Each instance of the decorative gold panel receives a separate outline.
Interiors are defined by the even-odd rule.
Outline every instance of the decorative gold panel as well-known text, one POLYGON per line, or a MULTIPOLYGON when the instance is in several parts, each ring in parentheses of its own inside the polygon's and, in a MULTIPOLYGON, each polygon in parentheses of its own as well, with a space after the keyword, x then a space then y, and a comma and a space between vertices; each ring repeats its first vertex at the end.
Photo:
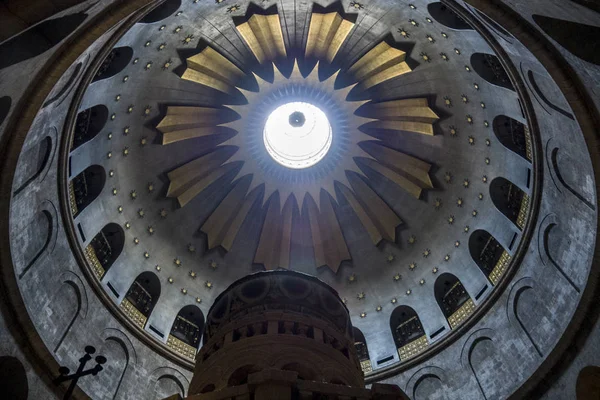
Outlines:
POLYGON ((179 203, 182 207, 212 183, 236 167, 234 163, 221 164, 226 158, 222 153, 224 148, 220 148, 206 155, 199 157, 172 171, 167 174, 170 181, 167 197, 176 197, 179 203))
POLYGON ((501 256, 490 274, 489 279, 493 285, 497 285, 498 282, 502 276, 505 272, 511 260, 511 256, 504 250, 501 256))
POLYGON ((323 189, 320 196, 320 212, 315 202, 310 194, 306 195, 305 199, 307 206, 316 264, 317 267, 327 266, 336 274, 342 261, 351 259, 349 252, 338 221, 334 211, 330 196, 323 189))
POLYGON ((448 319, 451 329, 454 329, 467 319, 471 315, 475 309, 475 305, 472 299, 470 297, 469 300, 464 303, 460 308, 451 315, 448 319))
POLYGON ((366 374, 373 371, 372 367, 371 362, 370 360, 365 360, 360 362, 363 373, 366 374))
POLYGON ((528 127, 524 125, 524 131, 526 146, 526 156, 529 161, 532 161, 532 149, 531 134, 528 127))
POLYGON ((72 214, 73 216, 77 214, 78 210, 77 204, 74 191, 74 186, 72 181, 70 182, 69 183, 69 203, 71 207, 72 214))
POLYGON ((261 15, 255 14, 250 17, 248 21, 239 25, 236 27, 242 37, 246 42, 252 52, 260 63, 263 64, 268 61, 274 61, 278 59, 286 57, 286 51, 279 16, 278 14, 270 15, 261 15))
POLYGON ((354 191, 341 184, 339 186, 340 190, 351 206, 371 238, 373 244, 378 245, 384 239, 391 242, 395 242, 396 236, 396 227, 403 223, 402 221, 396 214, 362 179, 356 175, 351 173, 346 173, 354 191))
POLYGON ((517 217, 517 225, 520 229, 524 229, 525 224, 527 220, 527 217, 529 213, 530 203, 530 199, 528 195, 524 193, 521 202, 519 213, 517 217))
POLYGON ((411 69, 405 61, 407 53, 392 47, 387 42, 381 42, 362 57, 348 70, 354 77, 355 81, 359 82, 357 86, 359 90, 365 90, 391 79, 395 78, 411 71, 411 69))
POLYGON ((429 189, 433 188, 429 173, 432 165, 416 158, 392 149, 375 142, 364 142, 361 146, 365 151, 377 160, 369 159, 364 159, 360 161, 382 175, 394 182, 416 198, 420 198, 421 193, 423 189, 429 189))
POLYGON ((405 361, 415 356, 425 350, 429 345, 429 343, 426 334, 420 337, 399 348, 398 349, 398 353, 401 361, 405 361))
POLYGON ((103 267, 97 257, 94 249, 91 244, 85 248, 84 253, 87 260, 92 267, 93 272, 100 281, 105 273, 105 271, 103 267))
POLYGON ((426 98, 417 98, 413 99, 409 99, 390 101, 368 105, 369 115, 378 120, 371 122, 366 126, 373 128, 389 130, 399 132, 411 132, 429 135, 434 135, 433 123, 437 122, 439 117, 429 106, 426 98))
POLYGON ((219 133, 222 128, 217 126, 224 120, 224 111, 221 109, 205 107, 191 107, 171 106, 167 108, 167 113, 157 126, 157 128, 163 135, 163 139, 162 144, 164 145, 193 138, 213 135, 219 133))
POLYGON ((282 211, 280 207, 279 193, 277 191, 271 198, 269 204, 266 217, 262 229, 258 247, 254 259, 254 263, 264 265, 265 269, 270 270, 278 268, 289 268, 290 259, 292 221, 292 214, 295 203, 295 199, 291 194, 288 198, 282 211))
POLYGON ((167 341, 167 346, 174 350, 177 353, 191 360, 195 360, 196 352, 196 348, 184 342, 172 335, 169 335, 167 341))
POLYGON ((130 319, 131 320, 142 329, 144 329, 147 319, 129 300, 125 299, 121 302, 121 307, 130 319))
POLYGON ((245 77, 245 74, 231 62, 212 48, 207 46, 202 52, 187 59, 187 67, 181 78, 187 80, 206 86, 224 93, 234 95, 236 92, 235 84, 245 77))
POLYGON ((313 13, 311 17, 305 53, 306 58, 313 57, 331 63, 354 26, 354 23, 344 19, 338 12, 327 13, 328 14, 313 13))
POLYGON ((241 179, 237 180, 234 187, 202 226, 201 230, 207 234, 209 249, 220 246, 229 251, 238 233, 240 228, 248 213, 251 207, 257 199, 260 193, 258 188, 246 196, 247 191, 250 184, 250 179, 241 179))

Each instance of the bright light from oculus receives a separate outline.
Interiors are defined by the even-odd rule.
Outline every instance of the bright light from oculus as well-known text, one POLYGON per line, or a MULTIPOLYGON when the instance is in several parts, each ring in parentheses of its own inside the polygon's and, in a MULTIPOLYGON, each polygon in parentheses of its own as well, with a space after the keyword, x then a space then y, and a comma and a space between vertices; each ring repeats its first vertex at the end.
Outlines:
POLYGON ((270 156, 281 165, 293 169, 301 169, 310 167, 316 164, 324 158, 331 146, 332 140, 332 129, 328 119, 324 112, 314 105, 303 102, 292 102, 280 106, 271 113, 267 119, 263 134, 264 144, 270 156))

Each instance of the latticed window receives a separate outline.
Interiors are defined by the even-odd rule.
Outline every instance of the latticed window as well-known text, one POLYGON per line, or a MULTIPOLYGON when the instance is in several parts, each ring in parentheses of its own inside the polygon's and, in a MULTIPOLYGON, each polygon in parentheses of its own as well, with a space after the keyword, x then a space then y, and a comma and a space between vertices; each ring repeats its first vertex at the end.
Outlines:
POLYGON ((96 74, 96 79, 103 78, 103 77, 109 69, 110 68, 113 61, 117 55, 118 50, 117 49, 113 49, 103 62, 96 74))
POLYGON ((484 64, 492 71, 493 75, 497 82, 496 83, 503 86, 511 85, 510 79, 496 56, 489 54, 484 54, 484 64))
POLYGON ((412 341, 417 339, 425 334, 421 322, 417 316, 413 316, 402 322, 396 327, 394 337, 396 341, 397 347, 401 347, 406 344, 412 341))
POLYGON ((151 295, 141 284, 136 281, 134 281, 126 295, 126 299, 133 304, 136 309, 141 312, 144 316, 149 317, 153 307, 153 299, 151 295))
POLYGON ((75 148, 84 143, 88 140, 88 133, 90 125, 92 118, 92 109, 86 109, 78 114, 77 117, 74 129, 74 134, 73 147, 75 148))
POLYGON ((359 360, 360 361, 364 361, 369 360, 369 357, 367 347, 365 343, 361 342, 355 342, 355 346, 359 360))
POLYGON ((457 281, 448 289, 442 299, 442 306, 444 314, 448 317, 455 311, 460 308, 460 306, 470 299, 468 294, 460 281, 457 281))
POLYGON ((110 242, 103 231, 102 231, 91 240, 90 245, 94 250, 96 257, 102 266, 107 269, 112 261, 112 248, 110 242))
POLYGON ((175 320, 171 332, 171 334, 179 339, 192 346, 197 348, 200 340, 201 334, 200 328, 194 323, 178 315, 175 320))

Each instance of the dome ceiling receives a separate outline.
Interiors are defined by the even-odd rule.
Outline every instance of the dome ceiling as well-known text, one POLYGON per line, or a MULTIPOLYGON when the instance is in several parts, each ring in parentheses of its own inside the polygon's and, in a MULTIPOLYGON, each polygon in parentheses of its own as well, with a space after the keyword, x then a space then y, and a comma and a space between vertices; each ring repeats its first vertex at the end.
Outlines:
POLYGON ((494 52, 480 34, 440 3, 338 2, 319 3, 221 2, 167 2, 131 28, 116 42, 83 96, 75 125, 69 163, 72 213, 91 267, 107 293, 134 319, 136 315, 124 301, 138 275, 155 275, 159 294, 138 326, 163 343, 175 316, 184 306, 196 304, 205 314, 215 297, 236 279, 258 270, 287 268, 317 276, 335 288, 349 308, 353 322, 369 340, 390 327, 393 310, 405 304, 418 314, 419 351, 396 353, 394 361, 404 361, 431 345, 423 333, 442 339, 487 299, 506 271, 523 235, 529 212, 533 172, 530 139, 518 97, 494 52), (302 169, 287 168, 270 155, 264 141, 265 123, 271 112, 284 104, 304 102, 323 110, 331 126, 332 141, 321 161, 302 169), (107 244, 107 251, 99 255, 98 233, 107 244))

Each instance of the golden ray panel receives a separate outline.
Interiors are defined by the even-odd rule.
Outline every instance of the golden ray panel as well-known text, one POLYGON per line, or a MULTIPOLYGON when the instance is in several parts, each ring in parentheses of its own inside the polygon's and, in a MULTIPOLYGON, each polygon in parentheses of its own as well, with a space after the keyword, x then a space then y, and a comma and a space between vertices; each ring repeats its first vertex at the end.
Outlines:
POLYGON ((434 135, 433 125, 440 117, 429 107, 427 99, 423 98, 417 98, 415 99, 405 99, 369 104, 368 107, 371 114, 376 116, 377 120, 368 124, 368 128, 373 128, 389 130, 399 132, 404 131, 430 135, 434 135))
POLYGON ((309 58, 313 57, 331 63, 354 26, 354 23, 345 19, 337 12, 325 13, 327 14, 316 13, 312 13, 305 52, 305 56, 309 58))
POLYGON ((279 193, 274 193, 269 202, 267 213, 254 259, 254 263, 263 265, 268 270, 280 268, 288 269, 290 264, 291 239, 292 229, 292 216, 295 203, 293 196, 289 196, 282 210, 280 204, 279 193))
POLYGON ((187 64, 186 69, 181 77, 182 79, 198 83, 226 94, 233 95, 236 93, 235 84, 245 77, 245 73, 241 70, 230 61, 215 50, 208 46, 198 54, 191 57, 186 60, 187 64))
POLYGON ((257 189, 247 195, 250 180, 245 177, 235 182, 232 189, 223 200, 202 226, 200 230, 207 234, 208 242, 208 248, 211 249, 220 246, 229 252, 241 226, 252 206, 260 196, 260 191, 257 189))
MULTIPOLYGON (((296 61, 289 76, 285 76, 272 61, 286 55, 278 15, 254 15, 236 28, 260 63, 273 63, 274 81, 267 81, 254 74, 259 90, 247 91, 234 84, 245 74, 212 49, 206 48, 199 55, 190 57, 184 78, 227 93, 243 93, 248 103, 243 105, 228 105, 222 108, 196 107, 169 107, 166 114, 157 127, 163 134, 163 144, 217 134, 220 129, 228 129, 235 133, 232 137, 206 154, 167 173, 170 183, 167 196, 176 198, 182 208, 217 179, 230 172, 234 180, 229 192, 200 228, 207 235, 209 249, 219 246, 229 251, 253 205, 259 203, 266 212, 253 262, 263 265, 265 269, 290 268, 294 210, 302 203, 303 220, 308 221, 316 268, 326 266, 336 273, 343 261, 352 259, 336 213, 338 194, 346 199, 375 246, 384 240, 396 242, 396 227, 402 224, 400 217, 368 184, 369 179, 363 171, 364 167, 383 175, 416 199, 420 198, 424 190, 434 188, 430 176, 431 164, 415 157, 385 146, 381 140, 363 133, 361 129, 379 129, 399 135, 416 133, 430 136, 439 117, 430 107, 426 98, 411 98, 377 103, 348 99, 351 89, 365 89, 412 71, 405 62, 406 54, 383 41, 369 51, 349 69, 356 83, 344 88, 334 87, 339 71, 323 81, 318 78, 319 63, 304 77, 296 61), (334 134, 343 138, 344 145, 337 145, 334 161, 306 179, 294 179, 296 171, 280 166, 265 153, 255 153, 262 143, 263 128, 256 120, 256 106, 267 100, 276 102, 285 100, 272 97, 302 89, 307 93, 320 93, 319 98, 339 106, 345 122, 335 127, 334 134), (224 111, 237 113, 238 119, 225 123, 224 111), (210 65, 212 59, 218 62, 216 68, 210 65)), ((353 23, 343 19, 338 13, 312 14, 305 54, 320 61, 332 62, 353 27, 353 23)))
POLYGON ((263 64, 269 61, 272 62, 278 59, 286 57, 286 50, 282 31, 279 16, 278 14, 268 15, 263 15, 253 14, 248 21, 236 26, 238 31, 260 64, 263 64))
POLYGON ((365 90, 391 79, 395 78, 411 71, 411 69, 406 62, 406 53, 389 45, 387 42, 381 42, 368 52, 356 62, 352 66, 349 70, 349 73, 354 76, 358 84, 358 90, 365 90))
POLYGON ((329 267, 336 274, 340 265, 343 261, 352 259, 350 254, 338 221, 333 208, 332 200, 328 193, 323 190, 320 196, 320 210, 310 194, 305 197, 313 245, 314 255, 317 268, 325 266, 329 267))
POLYGON ((213 135, 223 131, 216 126, 225 118, 223 109, 204 107, 192 107, 168 106, 166 115, 156 127, 163 135, 162 145, 164 145, 184 140, 213 135))

